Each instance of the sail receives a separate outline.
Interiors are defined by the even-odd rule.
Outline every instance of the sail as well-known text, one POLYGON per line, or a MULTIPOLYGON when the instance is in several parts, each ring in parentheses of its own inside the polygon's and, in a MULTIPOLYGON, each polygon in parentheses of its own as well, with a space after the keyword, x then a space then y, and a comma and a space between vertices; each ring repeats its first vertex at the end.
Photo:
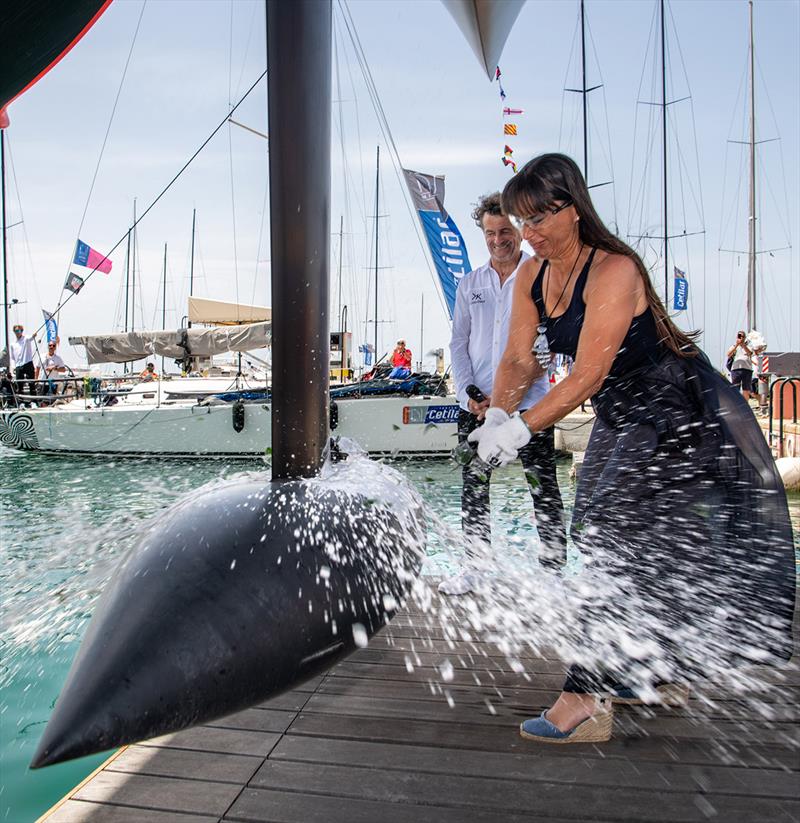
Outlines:
POLYGON ((458 228, 452 218, 447 213, 444 206, 445 186, 444 177, 431 175, 404 169, 404 176, 420 221, 425 233, 451 319, 453 314, 456 292, 460 279, 471 270, 467 249, 458 228))
POLYGON ((4 3, 0 12, 0 128, 7 125, 6 108, 13 100, 33 85, 64 57, 92 26, 109 5, 112 0, 73 0, 57 3, 50 0, 27 0, 23 3, 17 2, 4 3))
POLYGON ((190 322, 223 325, 237 325, 246 323, 263 322, 271 321, 271 309, 267 307, 229 302, 193 296, 189 296, 188 301, 188 318, 190 322))
POLYGON ((522 8, 525 0, 504 0, 500 2, 493 0, 441 0, 459 27, 490 79, 492 79, 508 35, 522 8))
POLYGON ((69 337, 70 345, 81 345, 85 347, 89 364, 120 363, 141 359, 156 355, 178 359, 184 359, 191 356, 210 356, 227 352, 244 352, 269 346, 271 341, 271 323, 264 322, 236 326, 143 331, 116 334, 69 337))

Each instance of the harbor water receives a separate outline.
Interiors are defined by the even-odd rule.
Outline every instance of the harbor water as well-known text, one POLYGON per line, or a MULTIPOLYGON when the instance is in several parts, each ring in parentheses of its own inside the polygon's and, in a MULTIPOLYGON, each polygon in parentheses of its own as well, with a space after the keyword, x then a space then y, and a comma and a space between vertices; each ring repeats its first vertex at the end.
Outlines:
MULTIPOLYGON (((0 517, 2 617, 0 732, 0 821, 30 823, 55 803, 105 759, 105 754, 33 772, 27 767, 104 584, 119 561, 139 537, 145 525, 186 492, 242 471, 263 471, 268 478, 268 466, 261 460, 239 461, 54 457, 0 448, 0 517)), ((423 574, 447 575, 458 562, 460 518, 460 469, 448 460, 411 460, 392 463, 417 486, 437 527, 431 531, 423 574), (441 535, 453 537, 446 545, 441 535)), ((492 490, 493 524, 496 545, 519 554, 522 563, 536 564, 536 532, 521 467, 512 467, 495 473, 492 490)), ((569 480, 570 461, 559 463, 559 478, 567 511, 571 508, 575 485, 569 480)), ((791 495, 790 508, 796 536, 800 531, 800 495, 791 495)), ((570 565, 579 566, 578 554, 570 553, 570 565)))

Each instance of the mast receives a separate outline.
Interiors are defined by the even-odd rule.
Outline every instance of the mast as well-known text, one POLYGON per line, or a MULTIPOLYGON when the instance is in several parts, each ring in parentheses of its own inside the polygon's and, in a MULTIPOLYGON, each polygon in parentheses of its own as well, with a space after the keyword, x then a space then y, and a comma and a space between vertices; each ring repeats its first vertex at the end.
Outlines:
POLYGON ((137 240, 136 217, 136 198, 134 198, 133 211, 133 230, 132 253, 131 278, 132 293, 131 296, 131 332, 135 331, 135 299, 136 277, 136 252, 137 240))
MULTIPOLYGON (((193 211, 191 242, 190 271, 189 294, 190 298, 193 293, 193 281, 194 263, 195 241, 196 213, 196 207, 193 211)), ((192 324, 190 320, 187 323, 187 327, 191 328, 192 324)))
POLYGON ((339 249, 338 270, 338 302, 337 319, 339 326, 339 332, 341 333, 345 332, 342 326, 342 256, 343 230, 343 215, 340 215, 339 249))
MULTIPOLYGON (((166 288, 167 266, 167 243, 165 243, 164 248, 163 273, 162 294, 162 330, 166 330, 166 288)), ((165 358, 162 354, 161 375, 163 378, 165 358)))
POLYGON ((583 140, 584 160, 583 167, 584 179, 587 185, 589 180, 588 171, 588 108, 586 81, 586 55, 585 32, 585 13, 584 0, 581 0, 580 6, 581 18, 581 38, 582 72, 582 96, 583 118, 583 140))
POLYGON ((329 405, 329 350, 330 184, 332 8, 330 0, 271 0, 267 4, 267 24, 269 152, 273 319, 272 398, 272 480, 277 481, 317 475, 322 462, 322 452, 328 441, 329 405))
POLYGON ((9 309, 7 257, 7 231, 6 208, 5 165, 5 129, 0 128, 0 195, 2 218, 3 281, 4 325, 4 338, 8 373, 11 374, 11 361, 9 327, 9 309))
POLYGON ((128 333, 129 313, 130 272, 130 256, 131 232, 129 228, 127 235, 127 240, 125 264, 126 271, 125 282, 125 298, 124 321, 124 331, 128 333))
POLYGON ((378 250, 379 226, 379 179, 380 149, 379 144, 376 148, 376 183, 375 206, 375 267, 374 271, 375 277, 375 313, 374 340, 375 362, 377 365, 378 353, 378 273, 379 269, 378 250))
POLYGON ((664 233, 663 255, 664 265, 664 303, 665 307, 669 305, 668 245, 669 236, 668 229, 668 211, 667 146, 667 108, 666 83, 666 51, 665 20, 665 0, 660 0, 661 36, 662 78, 662 133, 663 155, 663 211, 664 233))
POLYGON ((422 371, 424 344, 423 346, 424 336, 424 291, 421 295, 420 329, 420 342, 418 366, 418 371, 422 371))
POLYGON ((749 33, 750 37, 749 50, 749 71, 750 89, 749 112, 749 202, 748 235, 748 268, 747 291, 747 331, 757 329, 756 290, 756 218, 755 139, 755 106, 754 35, 753 0, 749 0, 749 33))

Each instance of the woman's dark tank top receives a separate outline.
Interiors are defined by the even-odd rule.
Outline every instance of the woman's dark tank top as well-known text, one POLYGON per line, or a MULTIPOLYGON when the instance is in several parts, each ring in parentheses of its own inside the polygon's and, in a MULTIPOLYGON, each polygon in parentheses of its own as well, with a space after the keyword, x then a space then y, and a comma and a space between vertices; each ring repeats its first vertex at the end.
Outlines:
MULTIPOLYGON (((597 249, 593 248, 576 281, 570 302, 563 314, 553 317, 546 316, 542 287, 544 275, 549 261, 543 262, 532 284, 531 296, 538 310, 540 318, 545 318, 546 334, 551 352, 567 355, 574 358, 576 354, 585 311, 583 296, 589 272, 597 249)), ((609 374, 610 378, 621 377, 635 370, 658 362, 665 351, 660 344, 653 314, 649 306, 646 310, 634 318, 616 356, 609 374)))

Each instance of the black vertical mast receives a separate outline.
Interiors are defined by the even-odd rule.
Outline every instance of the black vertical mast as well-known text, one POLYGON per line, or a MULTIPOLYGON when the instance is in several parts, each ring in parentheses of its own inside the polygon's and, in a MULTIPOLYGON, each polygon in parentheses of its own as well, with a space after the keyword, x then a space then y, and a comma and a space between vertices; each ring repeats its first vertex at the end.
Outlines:
POLYGON ((319 471, 328 436, 329 339, 330 184, 332 8, 330 0, 267 0, 269 150, 273 320, 272 399, 272 480, 314 476, 319 471))
POLYGON ((747 331, 757 329, 756 296, 756 218, 755 137, 755 106, 754 35, 753 1, 749 0, 749 74, 750 88, 749 111, 749 209, 748 232, 748 268, 747 291, 747 331))
MULTIPOLYGON (((196 211, 196 209, 193 209, 192 231, 191 240, 190 272, 189 291, 189 296, 191 297, 193 293, 193 281, 194 263, 195 241, 196 211)), ((191 329, 192 324, 190 319, 186 325, 191 329)))
POLYGON ((376 148, 376 183, 375 206, 375 237, 374 241, 375 251, 375 313, 374 317, 375 321, 374 334, 375 362, 377 365, 378 353, 378 291, 379 251, 378 247, 379 239, 379 179, 380 149, 379 144, 376 148))
POLYGON ((668 246, 669 235, 668 230, 668 191, 667 168, 667 114, 666 75, 665 0, 660 0, 661 32, 662 80, 662 132, 663 154, 663 206, 664 240, 663 250, 664 268, 664 282, 665 286, 664 299, 666 307, 669 303, 668 246))
POLYGON ((10 338, 9 331, 9 312, 10 304, 8 292, 7 247, 6 191, 5 180, 5 129, 0 128, 0 195, 2 218, 3 281, 4 325, 4 336, 8 373, 11 373, 10 338))

